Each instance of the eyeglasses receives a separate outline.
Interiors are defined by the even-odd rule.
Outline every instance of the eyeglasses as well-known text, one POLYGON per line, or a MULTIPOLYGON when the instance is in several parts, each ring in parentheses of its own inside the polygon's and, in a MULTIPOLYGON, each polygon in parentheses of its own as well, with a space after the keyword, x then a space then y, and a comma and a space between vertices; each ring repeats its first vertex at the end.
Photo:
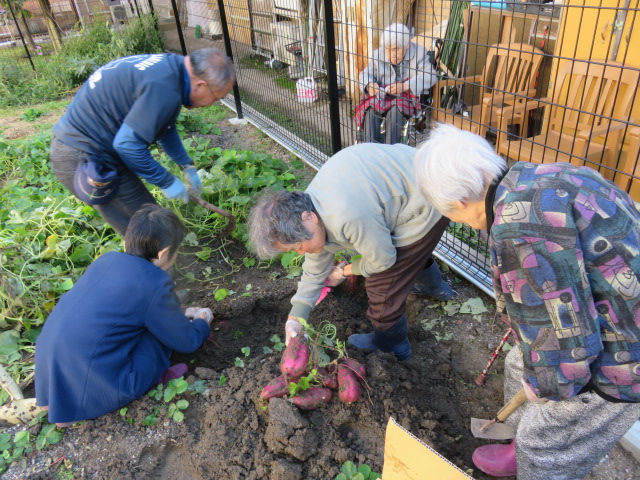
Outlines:
POLYGON ((216 94, 214 92, 211 88, 209 84, 205 81, 203 79, 203 81, 207 87, 207 88, 210 92, 213 97, 215 98, 214 102, 219 100, 224 97, 220 97, 216 94))

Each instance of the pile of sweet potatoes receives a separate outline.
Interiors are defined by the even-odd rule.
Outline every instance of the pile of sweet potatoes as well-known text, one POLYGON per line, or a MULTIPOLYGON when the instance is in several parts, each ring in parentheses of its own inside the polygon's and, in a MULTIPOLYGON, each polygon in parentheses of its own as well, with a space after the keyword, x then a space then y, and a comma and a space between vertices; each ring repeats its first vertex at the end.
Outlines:
POLYGON ((311 359, 311 350, 306 336, 300 335, 291 339, 283 354, 280 364, 282 375, 275 378, 267 385, 263 389, 260 395, 260 399, 267 400, 273 397, 283 398, 289 396, 291 391, 297 391, 296 387, 303 377, 310 386, 289 399, 294 405, 304 410, 313 410, 329 402, 333 396, 333 391, 338 391, 338 395, 341 401, 348 403, 356 402, 363 393, 364 378, 366 373, 364 366, 355 360, 348 357, 343 356, 323 367, 317 369, 317 363, 311 359), (293 382, 295 388, 289 388, 293 382))

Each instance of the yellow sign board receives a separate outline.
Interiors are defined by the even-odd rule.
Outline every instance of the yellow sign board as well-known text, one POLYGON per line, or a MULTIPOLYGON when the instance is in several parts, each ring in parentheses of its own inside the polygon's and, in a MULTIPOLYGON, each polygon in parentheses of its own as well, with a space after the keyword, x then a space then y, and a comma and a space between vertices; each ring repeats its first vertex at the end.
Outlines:
POLYGON ((382 475, 382 480, 465 480, 474 479, 402 427, 392 418, 390 418, 386 430, 384 457, 384 463, 382 475))

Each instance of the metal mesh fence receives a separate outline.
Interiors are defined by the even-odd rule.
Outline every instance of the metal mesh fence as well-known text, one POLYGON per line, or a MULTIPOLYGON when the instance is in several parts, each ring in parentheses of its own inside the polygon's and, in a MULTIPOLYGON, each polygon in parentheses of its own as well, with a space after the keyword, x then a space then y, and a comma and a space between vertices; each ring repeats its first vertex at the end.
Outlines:
MULTIPOLYGON (((640 29, 634 29, 639 1, 567 0, 561 5, 540 2, 437 0, 394 0, 350 2, 345 0, 234 0, 222 2, 230 49, 238 70, 238 83, 245 116, 317 168, 336 150, 373 136, 365 127, 358 128, 354 116, 367 97, 362 72, 384 57, 383 30, 392 23, 404 23, 412 34, 411 42, 429 52, 427 67, 410 66, 401 73, 409 78, 437 72, 437 82, 420 92, 409 91, 419 101, 411 116, 403 117, 400 141, 416 145, 425 138, 434 122, 450 123, 484 136, 507 161, 564 162, 590 166, 640 200, 638 168, 639 130, 637 121, 640 105, 636 97, 640 63, 640 54, 632 45, 640 45, 640 29)), ((457 224, 451 227, 435 254, 486 291, 491 292, 486 245, 482 233, 457 224)), ((196 17, 197 2, 187 2, 187 10, 195 12, 189 28, 202 28, 218 5, 202 4, 201 22, 196 17)), ((378 141, 389 141, 387 119, 378 133, 378 141)))
MULTIPOLYGON (((354 114, 364 109, 368 95, 363 74, 379 61, 394 69, 383 46, 384 29, 394 23, 404 24, 411 33, 412 51, 426 52, 427 62, 413 63, 396 73, 404 82, 420 76, 437 80, 422 90, 405 92, 415 96, 409 115, 399 118, 399 141, 415 145, 425 138, 434 122, 450 123, 484 136, 507 161, 566 162, 593 167, 640 201, 640 169, 637 165, 640 147, 640 100, 636 99, 640 74, 640 28, 636 26, 640 0, 564 0, 562 4, 514 1, 418 0, 143 0, 50 0, 51 14, 40 11, 37 1, 0 0, 0 65, 36 67, 38 58, 53 50, 50 18, 66 37, 91 21, 106 20, 115 28, 132 17, 152 10, 157 16, 167 50, 185 54, 202 47, 217 46, 233 57, 237 71, 237 95, 223 101, 317 169, 340 148, 377 136, 379 141, 388 141, 396 131, 387 116, 378 127, 357 126, 354 114)), ((435 254, 486 291, 491 292, 486 245, 482 233, 457 224, 451 226, 435 254)), ((374 73, 372 78, 383 87, 389 86, 374 73)))
POLYGON ((17 72, 25 72, 37 70, 47 58, 57 52, 68 38, 82 34, 82 29, 96 22, 106 22, 116 30, 133 18, 153 12, 153 7, 149 0, 49 0, 41 3, 37 0, 0 0, 0 68, 11 69, 17 72))

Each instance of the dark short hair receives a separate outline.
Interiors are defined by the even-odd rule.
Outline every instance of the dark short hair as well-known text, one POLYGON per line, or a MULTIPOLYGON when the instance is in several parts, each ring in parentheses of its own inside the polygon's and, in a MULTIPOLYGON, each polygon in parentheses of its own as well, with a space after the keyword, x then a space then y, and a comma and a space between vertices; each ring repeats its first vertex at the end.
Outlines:
POLYGON ((185 229, 179 218, 172 210, 153 204, 145 204, 133 215, 128 225, 125 235, 125 249, 127 253, 143 258, 149 261, 158 258, 158 253, 168 246, 171 257, 177 250, 185 237, 185 229))

